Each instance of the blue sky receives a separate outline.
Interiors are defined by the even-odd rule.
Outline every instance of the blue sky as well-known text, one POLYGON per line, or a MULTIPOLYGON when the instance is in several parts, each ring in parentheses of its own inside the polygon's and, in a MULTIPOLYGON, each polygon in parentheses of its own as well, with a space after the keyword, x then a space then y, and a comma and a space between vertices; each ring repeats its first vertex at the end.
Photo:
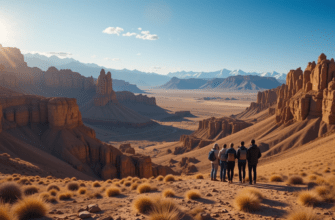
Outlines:
POLYGON ((288 1, 255 1, 251 0, 243 1, 198 1, 194 0, 158 1, 135 0, 131 1, 114 0, 108 1, 90 1, 84 0, 70 1, 34 0, 10 1, 0 0, 0 42, 3 46, 18 47, 24 52, 37 52, 48 55, 59 53, 86 63, 93 63, 115 69, 137 69, 143 71, 164 74, 176 71, 214 71, 224 68, 232 70, 239 69, 250 72, 261 72, 274 71, 287 73, 291 69, 300 67, 304 69, 309 61, 317 60, 318 55, 323 52, 330 58, 335 56, 335 40, 334 36, 335 24, 335 2, 329 1, 300 1, 296 0, 288 1))

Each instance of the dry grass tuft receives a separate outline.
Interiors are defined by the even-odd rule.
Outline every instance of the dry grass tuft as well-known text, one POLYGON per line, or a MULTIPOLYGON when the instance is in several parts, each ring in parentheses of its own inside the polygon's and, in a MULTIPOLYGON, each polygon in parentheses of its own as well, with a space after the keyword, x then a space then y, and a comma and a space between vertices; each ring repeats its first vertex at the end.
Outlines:
POLYGON ((147 196, 138 196, 133 202, 133 207, 134 211, 144 214, 148 213, 153 210, 154 204, 151 198, 147 196))
POLYGON ((137 183, 133 183, 130 188, 132 190, 136 190, 139 184, 137 183))
POLYGON ((252 193, 248 192, 250 193, 242 193, 238 194, 234 201, 234 204, 235 206, 239 211, 252 212, 256 211, 260 209, 260 200, 258 196, 256 194, 252 193))
POLYGON ((80 183, 79 186, 82 187, 86 187, 86 184, 84 183, 80 183))
POLYGON ((50 195, 55 196, 57 195, 58 191, 54 189, 53 189, 49 191, 50 195))
POLYGON ((190 190, 185 193, 185 198, 189 200, 195 200, 201 198, 201 194, 200 191, 193 189, 190 190))
POLYGON ((76 182, 69 182, 67 185, 67 189, 71 191, 77 191, 79 188, 79 184, 76 182))
POLYGON ((92 186, 95 187, 101 187, 100 183, 98 181, 94 181, 96 182, 93 182, 92 186))
POLYGON ((176 220, 181 219, 180 211, 178 209, 176 205, 173 201, 174 200, 168 199, 154 198, 153 201, 154 201, 154 205, 149 217, 150 220, 176 220))
POLYGON ((194 177, 197 179, 204 179, 204 176, 202 174, 198 174, 194 177))
POLYGON ((167 189, 166 189, 162 192, 162 196, 166 198, 167 197, 174 197, 175 195, 175 193, 173 189, 169 188, 167 189))
POLYGON ((108 197, 112 197, 116 196, 120 194, 120 189, 116 187, 111 187, 107 189, 106 192, 106 196, 108 197))
POLYGON ((10 212, 10 208, 9 204, 6 204, 0 203, 0 220, 12 220, 13 218, 12 214, 10 212))
POLYGON ((131 186, 132 182, 130 181, 125 181, 123 184, 123 185, 128 187, 131 186))
POLYGON ((298 196, 298 202, 300 205, 307 206, 315 206, 319 201, 318 194, 317 196, 316 192, 310 191, 301 191, 298 196))
POLYGON ((78 189, 78 193, 82 195, 85 194, 86 194, 87 190, 85 187, 81 187, 78 189))
POLYGON ((317 178, 318 177, 314 174, 308 176, 309 180, 316 180, 317 178))
POLYGON ((54 189, 58 191, 60 191, 60 189, 57 185, 53 184, 52 184, 48 186, 47 191, 51 191, 50 190, 54 189))
POLYGON ((28 186, 26 187, 25 187, 23 191, 25 195, 32 195, 36 193, 38 193, 38 188, 35 186, 28 186))
POLYGON ((285 219, 292 220, 319 220, 318 216, 316 215, 312 209, 298 209, 293 211, 287 216, 287 218, 285 219))
POLYGON ((103 198, 103 197, 100 192, 96 191, 92 192, 88 192, 88 196, 90 199, 94 198, 98 199, 103 198))
POLYGON ((13 206, 12 211, 13 209, 13 213, 17 218, 18 220, 22 220, 35 218, 39 218, 43 217, 48 213, 49 207, 49 206, 45 201, 38 197, 34 197, 30 196, 23 199, 13 206))
POLYGON ((317 180, 316 178, 315 183, 317 183, 319 185, 325 184, 326 182, 325 178, 321 177, 317 177, 317 180))
POLYGON ((22 195, 21 187, 16 183, 14 182, 5 182, 0 185, 0 200, 2 200, 2 202, 9 203, 13 203, 17 201, 17 199, 21 199, 22 195))
POLYGON ((246 194, 250 193, 248 194, 253 194, 260 200, 262 200, 264 197, 260 191, 259 189, 252 187, 247 187, 242 190, 242 194, 246 194))
POLYGON ((71 191, 65 191, 67 192, 62 192, 58 195, 58 199, 61 200, 68 200, 72 198, 73 194, 71 191))
POLYGON ((163 179, 165 178, 161 175, 157 176, 156 180, 161 181, 165 180, 163 179))
POLYGON ((330 193, 330 191, 329 187, 322 185, 324 186, 316 186, 314 189, 315 192, 320 196, 324 196, 330 193))
POLYGON ((174 182, 175 181, 175 177, 173 175, 170 174, 166 176, 165 175, 164 182, 174 182))
POLYGON ((272 175, 269 180, 271 181, 269 182, 282 182, 283 181, 282 176, 278 175, 272 175))
POLYGON ((139 193, 143 193, 150 192, 151 190, 151 185, 148 183, 144 183, 140 184, 137 188, 137 192, 139 193))
POLYGON ((303 184, 303 179, 299 176, 292 176, 288 179, 287 183, 291 185, 298 185, 303 184))
POLYGON ((199 206, 198 206, 194 208, 188 212, 188 214, 194 217, 195 217, 201 213, 205 211, 203 207, 199 206))

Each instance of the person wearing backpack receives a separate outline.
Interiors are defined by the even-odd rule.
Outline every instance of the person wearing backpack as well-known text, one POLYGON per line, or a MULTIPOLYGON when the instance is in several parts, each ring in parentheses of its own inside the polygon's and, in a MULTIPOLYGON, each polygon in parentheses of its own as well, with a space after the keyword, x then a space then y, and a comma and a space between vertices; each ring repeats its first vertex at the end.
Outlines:
POLYGON ((226 146, 228 145, 224 144, 222 149, 221 149, 219 153, 220 165, 220 178, 221 182, 226 182, 226 177, 227 161, 226 154, 225 154, 227 149, 226 146))
POLYGON ((211 175, 211 180, 213 181, 217 181, 216 176, 218 168, 219 162, 218 156, 219 152, 219 147, 217 143, 215 143, 212 149, 209 153, 208 159, 211 161, 212 168, 211 175))
POLYGON ((247 153, 247 149, 244 145, 244 140, 243 142, 242 140, 241 145, 238 149, 236 155, 238 160, 239 178, 240 183, 245 183, 245 173, 246 165, 247 153), (243 177, 242 175, 243 173, 243 177))
POLYGON ((257 166, 258 160, 261 156, 261 152, 257 145, 255 144, 255 140, 252 140, 251 142, 251 146, 248 148, 247 153, 248 166, 249 176, 249 184, 252 184, 252 172, 253 170, 254 178, 253 176, 254 184, 256 184, 257 174, 256 170, 257 166))
POLYGON ((232 142, 230 145, 230 150, 229 148, 226 152, 227 163, 228 175, 228 179, 229 183, 231 183, 233 182, 234 172, 235 162, 236 156, 236 152, 234 148, 233 149, 234 145, 232 142))

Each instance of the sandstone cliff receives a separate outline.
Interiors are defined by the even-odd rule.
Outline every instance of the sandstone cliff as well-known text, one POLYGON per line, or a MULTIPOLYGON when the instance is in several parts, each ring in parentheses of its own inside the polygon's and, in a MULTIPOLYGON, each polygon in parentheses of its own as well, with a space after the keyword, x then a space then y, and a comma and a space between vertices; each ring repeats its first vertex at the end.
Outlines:
POLYGON ((102 69, 98 78, 96 88, 96 95, 94 98, 94 105, 97 106, 104 106, 108 104, 106 103, 117 103, 116 95, 112 87, 112 81, 111 74, 109 71, 106 75, 104 69, 102 69))
POLYGON ((317 63, 313 62, 309 62, 304 72, 299 68, 295 70, 292 70, 287 74, 286 85, 282 85, 278 94, 278 101, 276 111, 276 119, 277 123, 291 123, 295 121, 302 121, 309 117, 320 117, 326 124, 334 124, 335 108, 334 95, 333 97, 334 88, 335 66, 334 59, 327 60, 326 55, 321 54, 318 59, 317 63))
POLYGON ((149 97, 145 95, 139 94, 140 95, 135 95, 134 93, 126 91, 121 91, 123 92, 116 92, 116 97, 119 102, 132 102, 141 103, 149 105, 156 105, 156 98, 154 97, 149 97))

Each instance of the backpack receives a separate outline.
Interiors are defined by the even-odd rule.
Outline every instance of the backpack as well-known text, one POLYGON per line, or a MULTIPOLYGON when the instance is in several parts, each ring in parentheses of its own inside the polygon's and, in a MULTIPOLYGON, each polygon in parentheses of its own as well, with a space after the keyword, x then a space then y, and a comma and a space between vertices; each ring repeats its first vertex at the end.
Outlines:
POLYGON ((209 152, 208 159, 211 161, 215 161, 216 159, 215 152, 216 151, 212 150, 209 152))
POLYGON ((238 159, 242 160, 246 160, 247 158, 247 151, 245 150, 240 150, 240 158, 238 159))
POLYGON ((235 154, 233 153, 228 153, 228 162, 234 162, 235 160, 235 154))
POLYGON ((222 161, 226 161, 226 159, 227 159, 225 155, 226 149, 222 150, 220 152, 220 160, 222 161))

